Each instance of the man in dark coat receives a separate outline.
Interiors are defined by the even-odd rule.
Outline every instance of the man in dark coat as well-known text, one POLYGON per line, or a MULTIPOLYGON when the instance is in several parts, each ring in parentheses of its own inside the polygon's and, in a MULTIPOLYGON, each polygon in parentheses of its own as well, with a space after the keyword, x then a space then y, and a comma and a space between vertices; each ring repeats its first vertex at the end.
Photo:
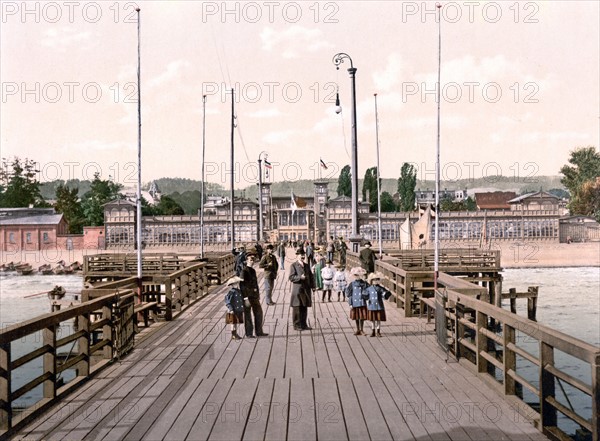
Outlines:
POLYGON ((315 281, 309 265, 305 262, 306 258, 304 250, 300 249, 296 252, 298 260, 291 265, 289 279, 292 284, 292 291, 290 301, 290 305, 293 309, 293 325, 295 330, 308 330, 313 329, 308 326, 307 321, 308 307, 312 307, 312 293, 315 288, 315 281))
POLYGON ((259 267, 264 270, 264 278, 265 300, 267 305, 275 305, 275 303, 272 299, 272 294, 274 286, 275 279, 277 278, 277 274, 279 266, 276 258, 273 254, 273 248, 274 248, 272 244, 268 244, 266 247, 266 251, 259 263, 259 267))
POLYGON ((253 267, 257 256, 253 250, 248 252, 247 257, 246 265, 240 276, 244 281, 240 283, 240 287, 244 301, 244 317, 245 333, 247 338, 254 338, 253 332, 255 329, 257 337, 268 336, 263 331, 263 311, 260 302, 260 296, 256 272, 253 267), (252 319, 252 314, 254 317, 254 325, 252 319))
POLYGON ((361 267, 369 274, 375 272, 375 261, 377 258, 374 251, 371 248, 371 244, 368 240, 364 246, 363 250, 360 251, 359 259, 361 263, 361 267))

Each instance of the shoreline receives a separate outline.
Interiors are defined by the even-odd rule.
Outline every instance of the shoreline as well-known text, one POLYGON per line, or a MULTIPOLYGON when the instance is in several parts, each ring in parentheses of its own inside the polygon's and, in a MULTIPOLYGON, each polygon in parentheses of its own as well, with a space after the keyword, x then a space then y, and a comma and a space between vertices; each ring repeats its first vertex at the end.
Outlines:
MULTIPOLYGON (((574 243, 569 244, 554 242, 498 242, 492 243, 489 249, 501 251, 501 268, 543 268, 576 267, 600 267, 600 242, 574 243)), ((124 253, 136 256, 135 250, 113 250, 91 249, 55 250, 8 252, 0 252, 0 264, 5 264, 11 262, 27 262, 36 268, 44 264, 56 264, 63 259, 67 264, 75 262, 83 263, 84 256, 99 254, 115 254, 124 253)), ((171 248, 146 250, 145 253, 179 253, 191 257, 199 254, 197 247, 183 247, 176 249, 171 248)), ((477 248, 478 244, 456 242, 451 244, 453 248, 477 248)), ((222 246, 216 247, 206 246, 206 252, 216 251, 226 252, 230 250, 222 246)), ((288 247, 287 260, 294 258, 292 249, 288 247)), ((449 248, 448 243, 442 242, 440 249, 449 248)), ((383 247, 388 249, 392 247, 383 247)))

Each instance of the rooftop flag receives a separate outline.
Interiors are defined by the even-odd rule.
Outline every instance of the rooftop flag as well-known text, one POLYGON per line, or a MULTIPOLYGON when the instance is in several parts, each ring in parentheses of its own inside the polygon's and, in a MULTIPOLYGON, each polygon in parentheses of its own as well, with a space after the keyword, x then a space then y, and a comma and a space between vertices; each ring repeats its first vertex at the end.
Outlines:
POLYGON ((328 168, 325 162, 320 158, 320 164, 324 169, 328 169, 328 168))
POLYGON ((268 169, 272 169, 272 164, 266 159, 265 158, 264 163, 266 168, 268 169))

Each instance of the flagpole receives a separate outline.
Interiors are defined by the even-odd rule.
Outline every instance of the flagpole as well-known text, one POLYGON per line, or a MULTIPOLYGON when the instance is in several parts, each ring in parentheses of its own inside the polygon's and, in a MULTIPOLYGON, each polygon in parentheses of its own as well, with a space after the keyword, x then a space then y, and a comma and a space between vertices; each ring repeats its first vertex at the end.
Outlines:
POLYGON ((382 255, 382 236, 381 213, 381 186, 379 154, 378 116, 377 101, 377 93, 374 94, 375 106, 375 112, 376 134, 376 143, 377 165, 377 189, 378 193, 377 197, 378 207, 378 231, 379 253, 379 258, 381 261, 382 255))
POLYGON ((205 115, 206 115, 205 111, 207 95, 203 95, 203 123, 202 146, 202 178, 201 193, 200 216, 200 234, 201 250, 200 256, 202 260, 204 257, 204 202, 205 180, 205 115))
POLYGON ((137 151, 138 161, 137 188, 136 215, 137 213, 136 226, 137 230, 136 234, 137 254, 137 273, 138 293, 139 301, 142 302, 142 228, 141 185, 141 99, 141 53, 140 30, 140 8, 136 8, 137 16, 137 36, 138 40, 137 55, 138 60, 137 73, 138 103, 137 109, 138 113, 138 147, 137 151))
POLYGON ((440 105, 441 73, 441 4, 437 3, 436 6, 438 10, 438 70, 437 93, 437 134, 436 157, 435 191, 435 233, 434 268, 434 289, 438 290, 439 262, 439 219, 440 215, 439 204, 440 168, 440 105))
POLYGON ((235 124, 234 101, 234 87, 231 90, 232 99, 231 106, 231 145, 230 158, 231 166, 230 193, 231 200, 230 205, 230 218, 231 240, 231 249, 234 250, 235 248, 235 238, 234 229, 235 225, 234 220, 234 180, 235 182, 234 169, 235 166, 234 161, 234 132, 235 124))

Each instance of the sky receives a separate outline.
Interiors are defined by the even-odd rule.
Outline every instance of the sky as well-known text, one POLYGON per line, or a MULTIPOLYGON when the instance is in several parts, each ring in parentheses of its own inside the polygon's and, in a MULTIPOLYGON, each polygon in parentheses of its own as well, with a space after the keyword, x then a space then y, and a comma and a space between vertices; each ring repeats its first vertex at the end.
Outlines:
POLYGON ((351 162, 351 95, 350 60, 345 58, 338 71, 332 60, 337 53, 349 54, 356 71, 358 177, 377 164, 377 139, 382 178, 398 178, 403 162, 414 163, 418 179, 435 179, 437 133, 438 28, 441 32, 440 177, 447 181, 508 175, 517 182, 543 175, 558 175, 574 147, 600 144, 599 1, 474 1, 442 2, 439 24, 435 3, 418 1, 262 2, 160 1, 128 2, 41 2, 1 1, 0 72, 2 95, 0 106, 1 158, 24 157, 38 162, 40 180, 92 179, 95 174, 130 186, 137 181, 138 141, 137 96, 137 5, 140 9, 142 154, 142 182, 165 177, 201 179, 204 133, 206 181, 230 186, 231 88, 235 88, 235 134, 236 189, 257 182, 257 159, 267 159, 273 166, 267 179, 276 181, 338 177, 341 168, 351 162), (343 111, 334 112, 336 91, 343 111), (319 167, 321 158, 328 168, 319 167))

